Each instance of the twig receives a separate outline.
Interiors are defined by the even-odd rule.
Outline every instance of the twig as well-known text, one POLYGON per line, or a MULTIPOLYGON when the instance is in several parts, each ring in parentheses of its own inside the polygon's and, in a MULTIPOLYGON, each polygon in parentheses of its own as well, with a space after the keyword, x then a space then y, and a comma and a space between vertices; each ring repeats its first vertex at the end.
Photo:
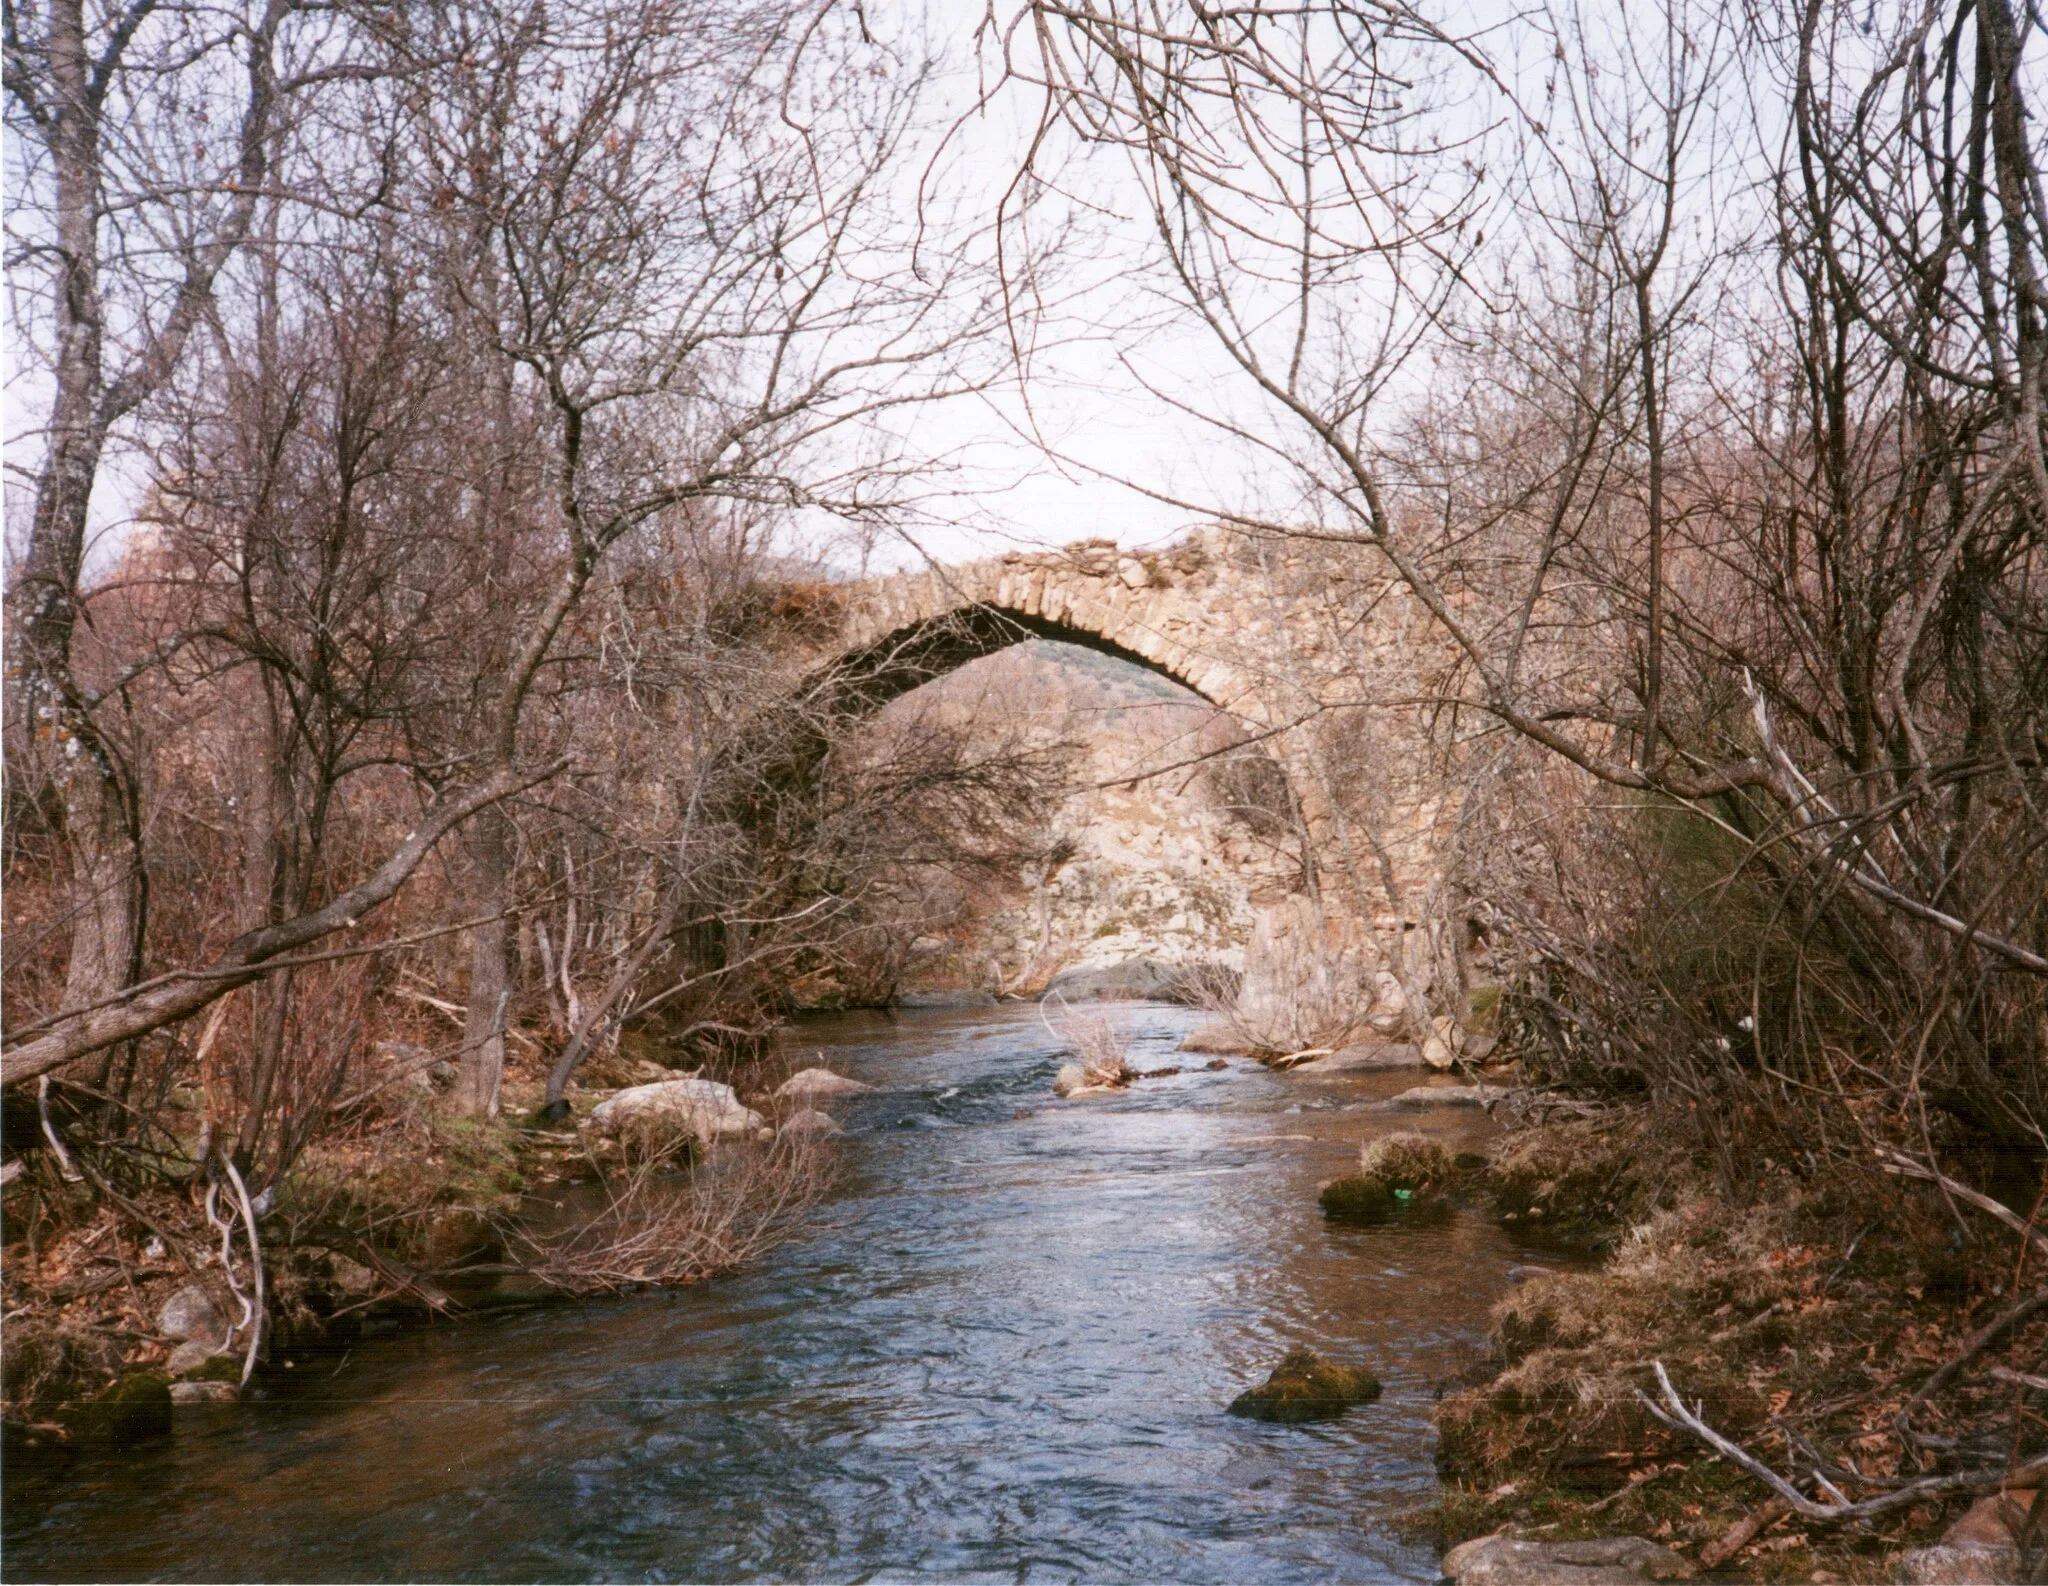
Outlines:
POLYGON ((1959 1350, 1931 1374, 1894 1417, 1894 1427, 1910 1449, 1918 1443, 1909 1427, 1912 1415, 1951 1382, 1962 1369, 2000 1336, 2048 1305, 2048 1285, 2014 1302, 1966 1339, 1959 1350))
POLYGON ((2002 1366, 1992 1366, 1987 1373, 1995 1379, 2038 1391, 2048 1391, 2048 1377, 2019 1372, 2002 1366))
POLYGON ((1636 1395, 1657 1421, 1690 1434, 1771 1488, 1790 1510, 1811 1523, 1834 1524, 1870 1518, 1930 1497, 1969 1491, 1997 1492, 2021 1477, 2048 1470, 2048 1456, 2041 1456, 2009 1470, 1983 1469, 1920 1480, 1874 1498, 1851 1502, 1816 1472, 1816 1482, 1838 1500, 1824 1504, 1809 1498, 1744 1448, 1713 1429, 1680 1399, 1661 1360, 1651 1363, 1663 1401, 1661 1405, 1639 1390, 1636 1395))
POLYGON ((55 1154, 62 1179, 70 1183, 83 1182, 84 1175, 79 1171, 56 1129, 51 1115, 48 1101, 50 1086, 48 1074, 39 1076, 37 1092, 41 1131, 55 1154))
POLYGON ((1684 1464, 1670 1463, 1634 1476, 1621 1488, 1587 1507, 1584 1512, 1588 1514, 1600 1513, 1616 1505, 1625 1498, 1669 1474, 1690 1468, 1684 1464))
POLYGON ((1737 1554, 1766 1529, 1790 1511, 1783 1499, 1773 1498, 1739 1520, 1718 1538, 1703 1545, 1699 1555, 1701 1566, 1713 1570, 1737 1554))

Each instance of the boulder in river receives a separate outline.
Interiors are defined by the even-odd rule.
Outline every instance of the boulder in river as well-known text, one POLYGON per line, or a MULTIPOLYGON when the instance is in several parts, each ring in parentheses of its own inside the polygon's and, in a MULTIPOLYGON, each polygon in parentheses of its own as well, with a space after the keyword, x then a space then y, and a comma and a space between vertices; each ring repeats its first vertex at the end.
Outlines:
POLYGON ((870 1093, 872 1087, 823 1067, 814 1066, 803 1070, 787 1079, 774 1093, 777 1099, 814 1101, 820 1098, 870 1093))
POLYGON ((1412 1087, 1383 1102, 1374 1104, 1375 1110, 1418 1110, 1451 1106, 1487 1107, 1504 1099, 1510 1094, 1509 1088, 1500 1086, 1451 1084, 1412 1087))
POLYGON ((841 1135, 844 1131, 835 1120, 823 1112, 807 1108, 795 1112, 782 1122, 778 1131, 780 1136, 799 1138, 827 1138, 841 1135))
POLYGON ((1057 1071, 1053 1083, 1054 1094, 1066 1099, 1079 1099, 1114 1094, 1128 1088, 1128 1074, 1123 1071, 1111 1072, 1089 1068, 1077 1063, 1067 1063, 1057 1071))
POLYGON ((1495 1535, 1472 1540, 1451 1549, 1441 1562, 1444 1575, 1462 1586, 1639 1586, 1643 1583, 1687 1579, 1697 1573, 1694 1564, 1680 1555, 1645 1538, 1625 1536, 1562 1542, 1535 1542, 1495 1535))
POLYGON ((1425 1066, 1422 1051, 1413 1044, 1392 1042, 1368 1042, 1340 1048, 1326 1055, 1293 1066, 1288 1072, 1295 1074, 1319 1074, 1378 1071, 1425 1066))
POLYGON ((1358 1223, 1376 1223, 1384 1221, 1392 1215, 1398 1204, 1393 1189, 1376 1176, 1361 1174, 1338 1179, 1324 1186, 1319 1194, 1319 1203, 1326 1215, 1335 1220, 1358 1223))
POLYGON ((1447 1208, 1439 1193, 1455 1170, 1455 1158, 1443 1144, 1413 1131, 1401 1131, 1369 1142, 1361 1148, 1360 1173, 1328 1183, 1318 1195, 1325 1214, 1336 1220, 1377 1224, 1399 1211, 1412 1215, 1426 1211, 1441 1216, 1447 1208))
POLYGON ((1139 957, 1108 965, 1071 969, 1058 974, 1047 986, 1043 995, 1046 1000, 1070 1002, 1137 1000, 1183 1001, 1188 993, 1181 973, 1157 959, 1139 957))
POLYGON ((1299 1349, 1288 1352, 1263 1385, 1242 1392, 1228 1407, 1230 1413, 1274 1422, 1297 1423, 1337 1417, 1353 1406, 1377 1399, 1382 1389, 1379 1382, 1367 1369, 1333 1364, 1311 1350, 1299 1349))
POLYGON ((1251 1055, 1258 1049, 1228 1022, 1223 1020, 1214 1020, 1198 1026, 1182 1039, 1177 1049, 1189 1053, 1246 1056, 1251 1055))
POLYGON ((741 1104, 730 1085, 696 1078, 686 1078, 628 1088, 614 1093, 594 1109, 587 1123, 601 1135, 615 1136, 626 1130, 650 1127, 670 1129, 708 1143, 724 1137, 752 1135, 767 1126, 764 1117, 741 1104))
POLYGON ((976 1008, 997 1006, 997 998, 985 989, 961 987, 918 990, 900 990, 890 999, 891 1006, 907 1010, 976 1008))

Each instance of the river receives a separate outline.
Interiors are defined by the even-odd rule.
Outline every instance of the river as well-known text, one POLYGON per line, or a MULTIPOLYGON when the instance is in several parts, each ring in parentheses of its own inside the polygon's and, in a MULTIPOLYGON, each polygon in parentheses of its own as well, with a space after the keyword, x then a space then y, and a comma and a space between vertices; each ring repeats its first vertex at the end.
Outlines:
POLYGON ((1049 1091, 1060 1050, 1031 1007, 836 1018, 798 1026, 792 1039, 877 1092, 834 1107, 848 1127, 845 1182, 805 1233, 744 1274, 675 1293, 630 1296, 424 1329, 357 1347, 326 1380, 242 1409, 228 1426, 117 1455, 85 1455, 60 1472, 9 1472, 3 1545, 8 1579, 445 1580, 1434 1581, 1434 1552, 1401 1536, 1396 1519, 1432 1497, 1432 1389, 1478 1340, 1516 1251, 1478 1212, 1426 1226, 1328 1226, 1315 1205, 1317 1182, 1347 1171, 1363 1138, 1418 1125, 1462 1148, 1486 1128, 1469 1110, 1389 1115, 1360 1104, 1418 1082, 1412 1073, 1306 1078, 1170 1055, 1194 1016, 1151 1004, 1131 1009, 1138 1066, 1197 1065, 1109 1099, 1057 1102, 1049 1091), (1333 1422, 1290 1428, 1229 1417, 1223 1407, 1295 1344, 1373 1367, 1386 1396, 1333 1422))

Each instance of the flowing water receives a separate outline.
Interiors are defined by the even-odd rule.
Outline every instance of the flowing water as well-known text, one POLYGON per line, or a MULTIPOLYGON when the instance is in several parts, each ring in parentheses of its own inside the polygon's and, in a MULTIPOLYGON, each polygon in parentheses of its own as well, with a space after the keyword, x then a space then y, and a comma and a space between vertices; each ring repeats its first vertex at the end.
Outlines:
MULTIPOLYGON (((796 1039, 877 1090, 834 1108, 848 1125, 846 1182, 804 1234, 743 1275, 672 1294, 635 1296, 436 1327, 357 1347, 327 1380, 240 1410, 226 1427, 46 1472, 9 1471, 3 1558, 8 1579, 351 1580, 1107 1580, 1240 1582, 1434 1580, 1435 1557, 1394 1523, 1433 1494, 1431 1396, 1480 1333, 1515 1251, 1483 1215, 1362 1230, 1327 1225, 1314 1204, 1317 1182, 1347 1170, 1361 1139, 1417 1125, 1465 1147, 1486 1127, 1469 1111, 1387 1115, 1360 1104, 1418 1081, 1413 1073, 1317 1079, 1273 1074, 1248 1063, 1144 1082, 1118 1097, 1062 1103, 1049 1092, 1060 1049, 1030 1008, 850 1017, 800 1027, 796 1039), (1230 1417, 1223 1407, 1297 1344, 1373 1367, 1386 1396, 1333 1422, 1290 1428, 1230 1417)), ((1204 1060, 1170 1055, 1193 1016, 1149 1005, 1131 1010, 1139 1067, 1204 1060)))

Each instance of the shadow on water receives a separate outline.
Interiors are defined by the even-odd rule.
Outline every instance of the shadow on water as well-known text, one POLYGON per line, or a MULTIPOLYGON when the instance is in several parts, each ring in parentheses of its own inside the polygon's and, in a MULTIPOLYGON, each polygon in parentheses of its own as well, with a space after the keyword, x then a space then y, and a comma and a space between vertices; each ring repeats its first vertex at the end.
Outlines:
MULTIPOLYGON (((416 1333, 355 1350, 333 1377, 279 1402, 249 1405, 231 1427, 8 1482, 4 1546, 10 1579, 409 1579, 1362 1581, 1435 1579, 1434 1556, 1394 1535, 1392 1518, 1432 1494, 1431 1390, 1479 1336, 1515 1251, 1482 1216, 1357 1230, 1327 1224, 1315 1207, 1316 1184, 1349 1168, 1362 1138, 1417 1121, 1355 1111, 1361 1101, 1414 1083, 1413 1074, 1286 1079, 1245 1063, 1153 1081, 1110 1099, 1062 1104, 1049 1091, 1061 1055, 1033 1008, 817 1021, 796 1038, 877 1091, 837 1110, 849 1127, 847 1184, 807 1233, 743 1276, 677 1293, 589 1303, 416 1333), (1387 1383, 1382 1401, 1321 1426, 1276 1427, 1225 1416, 1222 1406, 1299 1343, 1374 1369, 1387 1383)), ((1192 1015, 1151 1005, 1134 1012, 1141 1066, 1165 1064, 1192 1015)), ((1477 1142, 1484 1121, 1450 1112, 1418 1120, 1457 1148, 1477 1142)))

